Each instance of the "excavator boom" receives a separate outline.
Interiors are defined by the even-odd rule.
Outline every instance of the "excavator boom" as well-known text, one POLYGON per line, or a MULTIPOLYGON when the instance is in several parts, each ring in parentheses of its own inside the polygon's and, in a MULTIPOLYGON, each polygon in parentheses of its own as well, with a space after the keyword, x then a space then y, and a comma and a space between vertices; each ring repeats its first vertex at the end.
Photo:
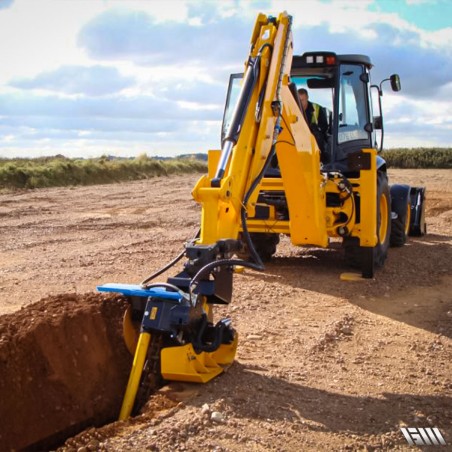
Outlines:
MULTIPOLYGON (((245 74, 239 97, 233 112, 231 124, 220 151, 211 152, 210 173, 199 180, 193 191, 193 198, 202 205, 201 225, 199 235, 186 245, 182 256, 187 258, 183 270, 163 283, 149 283, 150 277, 140 285, 106 284, 97 288, 101 291, 121 293, 129 298, 131 306, 125 317, 126 331, 130 331, 130 319, 142 316, 140 332, 136 345, 131 334, 126 332, 128 346, 135 349, 135 357, 119 419, 124 419, 134 412, 142 387, 149 385, 150 372, 166 379, 199 382, 206 382, 223 371, 234 359, 238 336, 229 319, 222 319, 214 325, 212 321, 212 305, 216 303, 230 303, 232 295, 232 277, 234 266, 238 264, 260 270, 264 267, 256 252, 253 263, 232 257, 245 248, 241 236, 248 242, 249 249, 254 249, 246 229, 246 218, 254 215, 256 202, 263 176, 273 157, 284 119, 283 99, 289 78, 292 54, 291 16, 283 13, 277 18, 260 14, 257 18, 251 38, 251 50, 245 64, 245 74)), ((306 143, 313 143, 307 138, 306 143)))
MULTIPOLYGON (((292 16, 284 12, 275 17, 259 14, 252 31, 250 52, 245 62, 239 92, 225 114, 221 149, 209 151, 208 173, 200 178, 191 193, 202 208, 200 231, 185 247, 181 254, 161 270, 147 278, 139 285, 107 284, 98 287, 98 291, 122 293, 131 302, 124 318, 124 334, 128 348, 134 353, 134 360, 120 415, 123 420, 138 410, 151 390, 164 379, 206 383, 219 374, 234 360, 238 337, 228 317, 213 323, 213 305, 231 303, 234 271, 238 266, 264 270, 263 260, 272 257, 281 233, 289 236, 293 245, 327 247, 331 238, 342 239, 347 257, 362 270, 363 277, 373 277, 375 266, 382 265, 389 245, 392 220, 410 222, 409 218, 423 218, 421 205, 417 205, 419 214, 408 216, 410 187, 394 185, 389 192, 385 163, 373 148, 374 125, 383 120, 374 121, 369 107, 371 59, 360 55, 337 55, 331 52, 312 52, 293 58, 292 16), (318 140, 302 108, 294 82, 297 78, 308 82, 313 88, 327 87, 334 95, 326 149, 320 149, 318 140), (151 282, 185 257, 183 269, 163 282, 151 282), (391 213, 391 194, 398 199, 391 213), (327 164, 323 156, 326 151, 329 157, 327 164)), ((406 234, 410 226, 403 224, 397 229, 406 234)), ((404 237, 396 236, 393 243, 404 243, 404 237)), ((416 200, 425 198, 413 195, 416 200)))

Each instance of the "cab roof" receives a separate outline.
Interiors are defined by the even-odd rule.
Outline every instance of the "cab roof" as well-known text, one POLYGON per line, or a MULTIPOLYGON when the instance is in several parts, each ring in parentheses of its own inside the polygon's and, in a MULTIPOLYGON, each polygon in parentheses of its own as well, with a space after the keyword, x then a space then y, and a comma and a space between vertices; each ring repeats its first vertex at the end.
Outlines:
POLYGON ((319 52, 306 52, 301 55, 294 55, 292 62, 292 69, 315 67, 319 67, 336 66, 340 64, 363 64, 369 69, 373 66, 369 57, 365 55, 357 54, 336 54, 333 52, 317 51, 319 52), (329 65, 327 61, 330 61, 329 65), (334 61, 334 63, 330 62, 334 61))

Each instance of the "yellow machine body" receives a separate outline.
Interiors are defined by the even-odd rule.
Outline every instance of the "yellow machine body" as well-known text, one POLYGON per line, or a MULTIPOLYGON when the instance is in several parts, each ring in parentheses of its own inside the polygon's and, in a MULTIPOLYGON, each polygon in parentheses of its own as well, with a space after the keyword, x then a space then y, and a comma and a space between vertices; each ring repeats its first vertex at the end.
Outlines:
POLYGON ((248 231, 287 234, 294 245, 310 245, 325 247, 329 245, 328 237, 338 237, 338 227, 347 222, 352 237, 358 237, 362 247, 374 247, 377 243, 377 217, 376 213, 377 181, 376 149, 362 149, 363 153, 370 154, 370 168, 361 170, 358 178, 350 179, 354 191, 360 198, 362 208, 359 224, 356 220, 352 196, 340 206, 327 207, 327 193, 338 193, 338 176, 334 179, 322 172, 319 148, 289 87, 292 57, 291 32, 289 26, 289 17, 285 12, 278 16, 277 25, 271 24, 263 25, 263 18, 258 16, 253 35, 255 39, 252 56, 256 56, 257 50, 270 43, 274 48, 270 58, 265 48, 258 85, 254 91, 250 101, 251 105, 257 104, 260 91, 265 89, 260 123, 255 122, 255 109, 248 109, 241 128, 240 135, 232 153, 219 187, 213 187, 211 183, 219 164, 222 150, 208 151, 208 174, 200 178, 192 193, 194 199, 202 205, 201 234, 198 244, 209 244, 225 238, 237 238, 241 229, 240 212, 244 195, 260 172, 274 144, 281 176, 277 178, 263 178, 252 194, 246 206, 248 231), (271 208, 269 217, 264 220, 254 218, 260 190, 285 192, 291 219, 279 220, 271 208), (274 143, 274 130, 277 118, 271 107, 277 96, 282 104, 281 117, 282 130, 274 143))
MULTIPOLYGON (((154 347, 158 347, 159 374, 166 380, 206 383, 219 374, 234 361, 239 336, 230 326, 230 319, 222 319, 214 326, 212 306, 216 303, 228 304, 232 299, 232 273, 242 271, 246 266, 262 271, 263 266, 251 239, 252 234, 262 241, 278 238, 280 234, 287 235, 294 246, 328 247, 332 239, 342 238, 346 251, 362 265, 364 277, 372 277, 374 263, 381 264, 386 256, 391 224, 391 203, 385 166, 370 143, 374 140, 372 112, 365 111, 365 124, 347 124, 345 110, 348 102, 340 98, 342 75, 353 74, 353 67, 362 72, 358 79, 363 83, 361 98, 369 110, 370 83, 369 71, 372 66, 368 57, 360 55, 338 55, 326 52, 303 54, 293 65, 292 18, 284 11, 277 18, 258 14, 251 38, 251 50, 245 65, 241 88, 220 150, 210 150, 208 156, 208 173, 199 179, 192 191, 193 198, 202 206, 200 234, 185 246, 186 263, 182 272, 168 279, 167 283, 118 288, 106 287, 101 290, 119 292, 141 300, 142 323, 139 335, 130 308, 124 316, 124 335, 128 349, 134 354, 134 360, 119 419, 124 419, 131 415, 139 386, 143 384, 143 365, 156 357, 154 347), (331 152, 339 158, 324 166, 318 142, 308 123, 291 79, 293 67, 305 69, 317 84, 328 83, 335 97, 335 108, 344 111, 332 113, 334 145, 331 152), (251 261, 233 258, 251 247, 251 261), (322 65, 323 72, 315 72, 316 63, 322 65), (352 137, 350 146, 346 148, 347 137, 352 137), (352 69, 347 72, 339 70, 344 66, 352 69), (268 171, 275 161, 275 172, 268 171), (364 135, 366 140, 352 141, 364 135)), ((403 195, 401 215, 405 217, 408 204, 405 187, 393 191, 403 195)), ((343 273, 342 280, 356 280, 356 274, 343 273)), ((417 222, 422 224, 422 215, 416 213, 417 222)), ((400 82, 394 74, 394 81, 400 90, 400 82)), ((408 227, 403 227, 401 231, 407 235, 408 227)))

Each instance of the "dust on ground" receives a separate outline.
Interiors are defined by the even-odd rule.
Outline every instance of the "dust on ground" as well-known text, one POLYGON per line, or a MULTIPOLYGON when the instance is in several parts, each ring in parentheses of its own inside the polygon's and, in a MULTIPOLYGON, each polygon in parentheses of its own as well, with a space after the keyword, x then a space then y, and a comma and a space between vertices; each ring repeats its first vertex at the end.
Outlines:
MULTIPOLYGON (((385 266, 372 280, 345 282, 338 277, 347 270, 340 249, 327 250, 295 248, 284 238, 264 273, 249 271, 235 277, 233 303, 216 310, 217 317, 230 316, 240 336, 237 360, 226 373, 206 385, 173 384, 155 394, 141 416, 127 422, 118 422, 84 432, 66 442, 65 450, 169 450, 265 451, 324 450, 404 450, 409 449, 399 427, 438 427, 448 443, 452 445, 452 203, 451 170, 390 170, 390 181, 427 186, 427 237, 411 238, 404 248, 392 248, 385 266)), ((23 321, 22 315, 42 303, 48 312, 40 311, 40 323, 60 313, 59 302, 39 301, 44 297, 74 294, 67 307, 67 329, 77 312, 77 297, 84 300, 96 285, 109 282, 137 283, 181 252, 184 241, 196 234, 201 209, 189 197, 198 176, 184 176, 102 186, 39 190, 0 195, 0 311, 4 325, 23 321)), ((2 426, 27 431, 30 419, 8 417, 2 426)), ((99 364, 103 373, 93 386, 100 387, 115 364, 113 358, 99 364)), ((2 329, 0 339, 5 344, 14 339, 16 332, 2 329)), ((72 414, 74 407, 59 405, 63 416, 72 414)), ((26 377, 27 366, 16 369, 18 380, 26 377)), ((46 409, 56 408, 56 401, 49 397, 46 409)), ((48 363, 48 358, 37 353, 36 362, 48 363)), ((0 358, 11 362, 11 353, 0 358)), ((44 379, 41 392, 48 387, 44 379)), ((98 325, 106 325, 99 316, 98 325)))

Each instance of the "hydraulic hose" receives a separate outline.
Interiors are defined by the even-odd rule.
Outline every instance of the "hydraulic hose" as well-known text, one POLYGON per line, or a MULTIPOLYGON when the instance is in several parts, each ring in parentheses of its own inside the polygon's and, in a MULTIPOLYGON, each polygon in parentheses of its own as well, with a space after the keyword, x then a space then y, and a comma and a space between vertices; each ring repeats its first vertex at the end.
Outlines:
MULTIPOLYGON (((246 243, 251 253, 251 257, 255 262, 259 270, 264 270, 264 265, 252 242, 246 223, 246 206, 251 196, 264 176, 275 154, 275 149, 278 136, 281 130, 282 109, 280 92, 283 75, 284 65, 282 65, 280 71, 276 92, 276 102, 272 103, 272 107, 277 113, 277 117, 274 128, 272 147, 260 172, 251 185, 243 200, 242 205, 241 214, 242 228, 246 243)), ((291 19, 289 23, 289 28, 286 33, 283 57, 283 63, 285 60, 289 39, 291 24, 291 19)), ((259 54, 262 52, 266 45, 265 43, 260 50, 259 54)))
MULTIPOLYGON (((148 288, 151 287, 147 285, 147 283, 166 271, 178 262, 185 254, 185 250, 183 250, 183 251, 164 267, 152 274, 142 281, 140 285, 144 288, 148 288)), ((200 233, 200 229, 199 228, 193 240, 195 240, 199 237, 200 233)))
POLYGON ((260 64, 260 54, 255 58, 251 58, 248 60, 247 67, 239 97, 233 111, 231 122, 223 142, 221 155, 215 175, 211 182, 213 187, 219 187, 222 179, 225 173, 228 162, 232 153, 232 150, 238 139, 243 121, 249 104, 254 87, 258 80, 260 64))
POLYGON ((209 344, 202 344, 202 337, 204 333, 207 326, 207 318, 204 314, 201 321, 202 322, 195 341, 193 344, 196 352, 205 352, 209 353, 217 350, 223 342, 224 330, 228 327, 230 323, 230 319, 224 320, 220 320, 215 326, 215 336, 213 341, 209 344))
POLYGON ((150 289, 159 287, 167 289, 172 292, 177 292, 181 297, 187 301, 189 301, 189 297, 188 297, 187 293, 186 293, 176 286, 172 284, 168 283, 160 282, 162 283, 155 283, 147 285, 143 288, 150 289))
POLYGON ((185 254, 185 250, 183 250, 180 254, 165 266, 151 275, 141 282, 141 286, 144 288, 149 288, 148 284, 147 283, 166 271, 178 262, 185 254))
POLYGON ((250 197, 262 179, 270 164, 275 152, 275 144, 273 144, 270 152, 267 157, 266 161, 263 167, 258 175, 254 180, 244 198, 242 203, 241 214, 241 218, 243 234, 245 238, 246 243, 251 254, 251 258, 254 260, 256 267, 255 269, 260 271, 264 270, 265 267, 260 257, 255 248, 248 230, 246 218, 246 206, 250 197))
MULTIPOLYGON (((281 113, 280 107, 274 130, 273 143, 271 149, 261 170, 258 175, 254 180, 249 189, 243 198, 241 212, 241 219, 243 234, 252 259, 255 262, 250 262, 239 259, 224 259, 215 261, 208 264, 201 268, 192 279, 189 286, 189 291, 192 295, 192 287, 197 284, 200 279, 214 269, 221 266, 228 266, 239 265, 261 271, 266 269, 252 242, 252 240, 246 224, 246 206, 251 196, 262 179, 270 164, 275 153, 275 146, 278 135, 280 131, 281 113)), ((251 94, 249 88, 253 87, 256 80, 252 81, 251 76, 256 70, 255 78, 257 78, 259 69, 258 64, 260 61, 263 50, 267 47, 273 50, 271 44, 264 44, 259 50, 256 60, 246 75, 250 75, 249 83, 245 80, 244 85, 248 89, 242 89, 241 96, 248 90, 248 94, 245 98, 248 98, 247 103, 251 94)), ((230 127, 225 141, 236 141, 237 135, 232 135, 233 131, 238 132, 243 118, 244 112, 240 110, 238 101, 234 115, 234 119, 239 121, 233 121, 235 127, 230 127)), ((282 82, 282 77, 280 74, 277 91, 277 97, 278 105, 280 105, 280 85, 282 82)), ((222 175, 218 170, 215 180, 218 185, 222 175)), ((288 30, 286 38, 286 47, 289 34, 288 30)))
MULTIPOLYGON (((248 62, 239 96, 233 111, 231 121, 225 137, 222 144, 222 148, 220 160, 217 167, 216 173, 211 182, 213 187, 219 187, 222 179, 225 173, 228 162, 232 153, 233 148, 237 142, 253 91, 259 78, 260 68, 260 64, 263 50, 268 47, 272 51, 272 46, 267 43, 260 48, 256 57, 250 57, 248 62)), ((263 99, 259 99, 256 109, 256 119, 260 115, 259 111, 263 99)))
POLYGON ((189 287, 190 295, 192 292, 192 287, 198 283, 201 278, 207 275, 214 269, 218 267, 227 266, 231 266, 238 265, 254 269, 255 270, 261 271, 263 268, 257 264, 239 259, 222 259, 211 262, 200 269, 191 280, 189 287))

